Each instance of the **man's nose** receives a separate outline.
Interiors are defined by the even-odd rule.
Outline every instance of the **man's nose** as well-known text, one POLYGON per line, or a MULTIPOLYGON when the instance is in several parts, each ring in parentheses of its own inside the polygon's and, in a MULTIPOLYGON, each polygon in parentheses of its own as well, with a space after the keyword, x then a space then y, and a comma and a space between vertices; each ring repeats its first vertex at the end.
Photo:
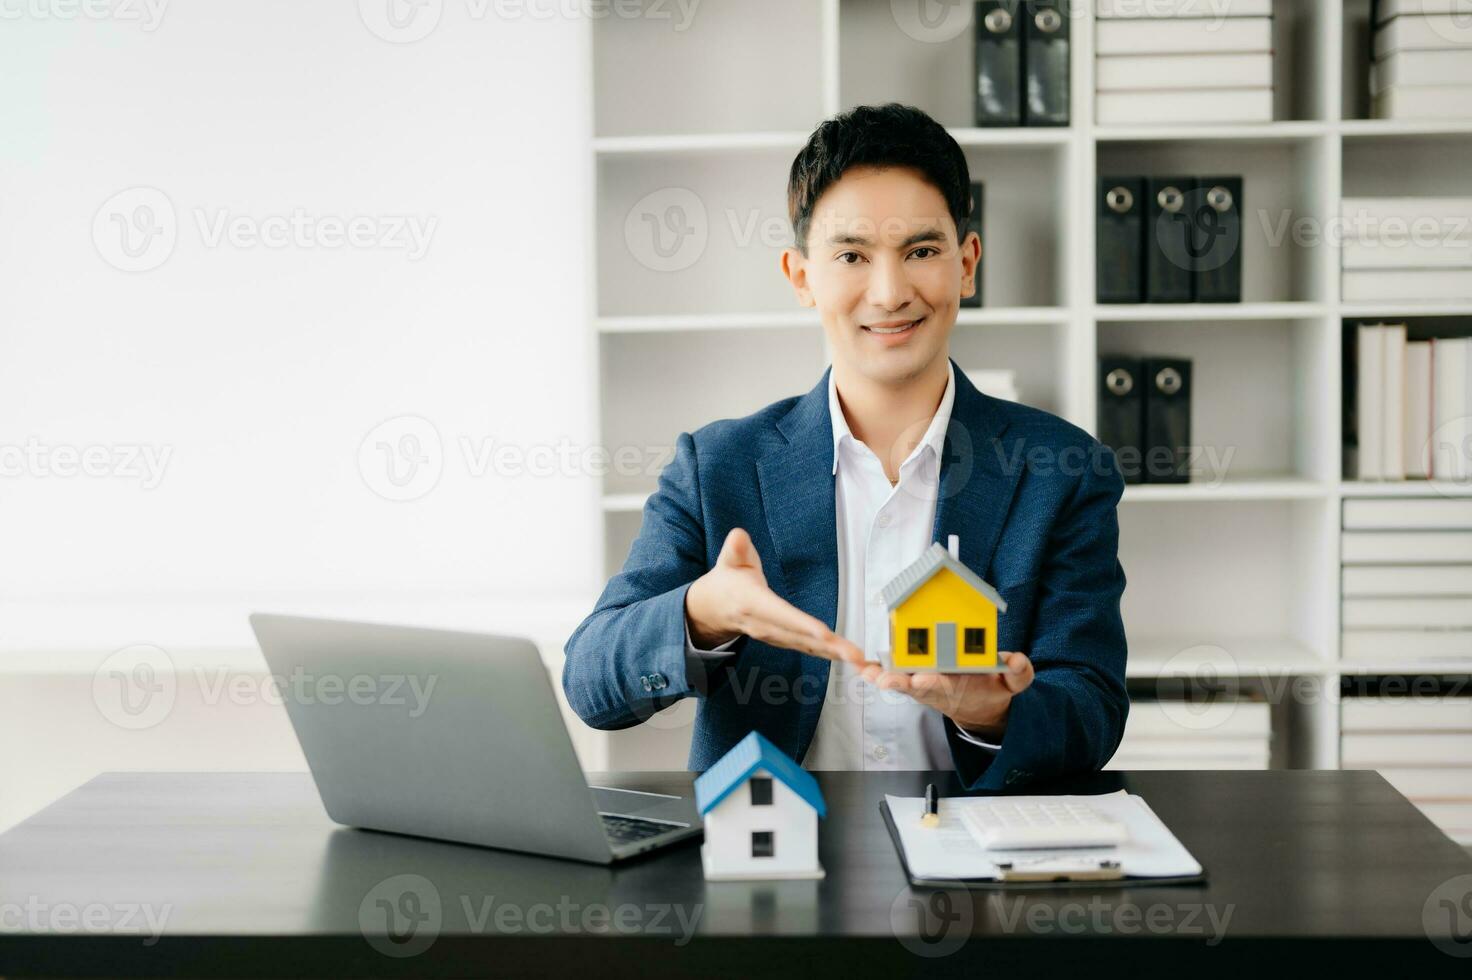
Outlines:
POLYGON ((914 291, 902 262, 895 259, 879 258, 873 263, 868 292, 868 300, 877 308, 887 311, 898 311, 909 303, 914 291))

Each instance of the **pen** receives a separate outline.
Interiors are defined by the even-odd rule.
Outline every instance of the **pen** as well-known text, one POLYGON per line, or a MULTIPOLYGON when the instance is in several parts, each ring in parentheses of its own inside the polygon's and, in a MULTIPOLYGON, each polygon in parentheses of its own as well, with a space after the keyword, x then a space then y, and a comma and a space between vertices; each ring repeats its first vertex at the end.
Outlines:
POLYGON ((925 811, 921 819, 922 827, 937 827, 940 823, 938 812, 938 795, 935 785, 932 783, 927 785, 925 796, 925 811))

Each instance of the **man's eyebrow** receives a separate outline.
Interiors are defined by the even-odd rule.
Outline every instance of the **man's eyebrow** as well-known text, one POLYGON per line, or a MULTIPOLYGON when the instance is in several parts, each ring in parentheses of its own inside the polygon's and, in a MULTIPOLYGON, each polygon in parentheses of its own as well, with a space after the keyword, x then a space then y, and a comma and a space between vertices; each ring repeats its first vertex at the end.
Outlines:
MULTIPOLYGON (((923 242, 937 242, 946 240, 944 232, 940 228, 931 227, 921 229, 911 234, 899 244, 902 249, 923 242)), ((848 245, 867 246, 872 245, 872 240, 862 235, 840 233, 830 238, 828 245, 848 245)))

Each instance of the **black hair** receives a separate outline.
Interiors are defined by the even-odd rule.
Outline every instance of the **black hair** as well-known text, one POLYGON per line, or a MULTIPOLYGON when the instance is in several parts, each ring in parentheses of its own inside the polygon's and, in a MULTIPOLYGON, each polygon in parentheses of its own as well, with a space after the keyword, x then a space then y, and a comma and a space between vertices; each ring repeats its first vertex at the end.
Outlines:
POLYGON ((959 244, 970 230, 970 175, 962 148, 940 123, 918 108, 893 102, 876 106, 859 106, 821 122, 791 165, 788 188, 788 210, 797 248, 805 257, 813 208, 823 193, 850 168, 861 166, 914 168, 940 192, 955 223, 959 244))

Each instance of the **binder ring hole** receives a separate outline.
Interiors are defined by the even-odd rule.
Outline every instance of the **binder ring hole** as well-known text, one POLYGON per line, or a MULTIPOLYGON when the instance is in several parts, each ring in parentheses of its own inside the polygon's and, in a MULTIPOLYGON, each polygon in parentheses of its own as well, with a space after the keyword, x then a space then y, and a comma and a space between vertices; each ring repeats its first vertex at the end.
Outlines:
POLYGON ((1062 25, 1062 17, 1056 9, 1046 8, 1037 12, 1035 16, 1035 24, 1039 30, 1045 33, 1055 33, 1062 25))
POLYGON ((1184 197, 1181 191, 1173 186, 1167 186, 1159 191, 1157 195, 1157 203, 1164 210, 1171 213, 1178 213, 1184 205, 1184 197))
POLYGON ((984 26, 992 33, 1005 33, 1012 27, 1012 15, 1006 9, 995 8, 988 12, 984 19, 984 26))
POLYGON ((1110 371, 1105 378, 1106 387, 1110 393, 1120 396, 1128 395, 1133 388, 1133 378, 1129 372, 1121 368, 1117 368, 1110 371))
POLYGON ((1231 209, 1233 202, 1233 194, 1225 187, 1219 185, 1211 188, 1207 193, 1207 202, 1212 209, 1219 213, 1223 213, 1231 209))
POLYGON ((1173 395, 1180 391, 1183 382, 1180 373, 1173 367, 1164 367, 1155 375, 1155 382, 1158 390, 1167 395, 1173 395))
POLYGON ((1134 206, 1133 193, 1126 187, 1118 186, 1109 190, 1106 196, 1106 206, 1113 212, 1123 214, 1129 212, 1134 206))

